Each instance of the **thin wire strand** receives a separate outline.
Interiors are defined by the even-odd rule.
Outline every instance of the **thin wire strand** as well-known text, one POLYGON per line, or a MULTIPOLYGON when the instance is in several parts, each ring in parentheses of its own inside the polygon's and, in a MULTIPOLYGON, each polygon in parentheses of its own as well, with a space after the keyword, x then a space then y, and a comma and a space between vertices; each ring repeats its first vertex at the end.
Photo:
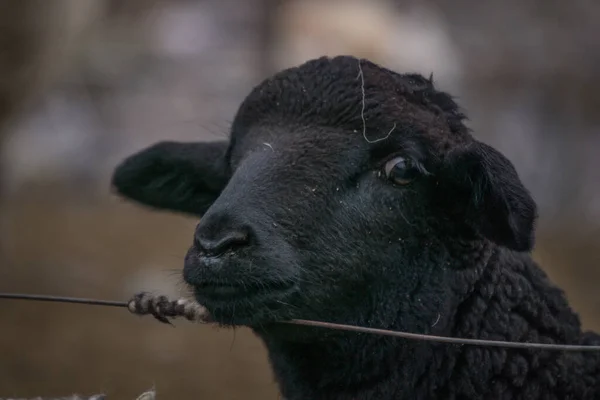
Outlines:
POLYGON ((43 295, 28 294, 6 293, 0 293, 0 298, 9 299, 26 300, 43 301, 54 302, 73 303, 104 306, 123 307, 128 307, 128 302, 81 298, 59 296, 43 295))
MULTIPOLYGON (((317 327, 340 330, 396 337, 413 340, 429 341, 462 345, 467 345, 488 346, 510 348, 573 351, 600 351, 600 345, 570 345, 537 343, 517 342, 493 340, 459 338, 421 334, 373 328, 319 321, 299 319, 285 320, 278 323, 297 325, 317 327)), ((131 302, 99 300, 95 299, 42 295, 10 293, 0 293, 0 299, 43 301, 84 304, 89 305, 109 306, 129 308, 131 302)))

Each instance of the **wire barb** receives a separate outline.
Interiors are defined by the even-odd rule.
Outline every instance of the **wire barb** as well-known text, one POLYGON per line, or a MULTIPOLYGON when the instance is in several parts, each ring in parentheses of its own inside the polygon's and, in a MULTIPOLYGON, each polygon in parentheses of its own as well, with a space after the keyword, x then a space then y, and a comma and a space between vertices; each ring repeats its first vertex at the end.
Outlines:
MULTIPOLYGON (((0 293, 0 299, 26 300, 60 302, 119 307, 127 308, 134 315, 151 315, 162 323, 171 324, 169 318, 183 317, 189 321, 201 323, 209 323, 214 322, 206 308, 194 301, 182 298, 177 300, 171 300, 167 297, 161 295, 157 296, 146 292, 142 292, 133 296, 130 301, 126 302, 55 296, 9 293, 0 293)), ((413 340, 418 340, 461 345, 489 346, 506 348, 537 349, 561 351, 600 351, 600 345, 575 345, 517 342, 493 340, 473 339, 448 337, 388 330, 327 322, 297 319, 278 322, 279 323, 323 328, 395 337, 413 340)))
POLYGON ((171 324, 168 318, 174 318, 181 316, 192 322, 208 323, 212 322, 207 309, 196 302, 182 298, 177 300, 169 300, 165 295, 155 296, 147 292, 142 292, 137 294, 127 303, 127 307, 130 312, 137 315, 151 315, 161 322, 171 324))

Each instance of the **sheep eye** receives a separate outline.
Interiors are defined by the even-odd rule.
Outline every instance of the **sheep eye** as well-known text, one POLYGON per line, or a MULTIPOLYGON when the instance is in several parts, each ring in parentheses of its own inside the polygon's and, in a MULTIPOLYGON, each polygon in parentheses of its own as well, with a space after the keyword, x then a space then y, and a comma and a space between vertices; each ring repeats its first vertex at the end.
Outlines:
POLYGON ((392 182, 399 185, 406 185, 410 183, 415 179, 416 179, 419 173, 418 169, 414 166, 412 162, 402 157, 396 157, 386 162, 384 167, 385 177, 392 182))

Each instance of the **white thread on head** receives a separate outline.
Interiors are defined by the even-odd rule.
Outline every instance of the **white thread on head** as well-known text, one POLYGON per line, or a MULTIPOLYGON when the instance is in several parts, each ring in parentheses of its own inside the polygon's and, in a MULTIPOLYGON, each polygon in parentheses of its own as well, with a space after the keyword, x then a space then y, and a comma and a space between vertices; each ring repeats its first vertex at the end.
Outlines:
POLYGON ((438 313, 436 321, 435 321, 431 327, 432 327, 432 328, 436 326, 440 319, 441 315, 441 314, 438 313))
POLYGON ((358 65, 359 73, 356 79, 361 78, 361 92, 362 96, 361 107, 361 117, 363 128, 362 133, 365 140, 369 143, 375 143, 387 139, 396 128, 396 122, 386 136, 378 139, 372 140, 368 139, 366 135, 366 121, 364 115, 365 105, 366 99, 364 77, 360 59, 358 59, 358 65))
POLYGON ((272 145, 268 143, 264 142, 266 143, 263 143, 264 145, 268 147, 274 152, 274 149, 272 145))

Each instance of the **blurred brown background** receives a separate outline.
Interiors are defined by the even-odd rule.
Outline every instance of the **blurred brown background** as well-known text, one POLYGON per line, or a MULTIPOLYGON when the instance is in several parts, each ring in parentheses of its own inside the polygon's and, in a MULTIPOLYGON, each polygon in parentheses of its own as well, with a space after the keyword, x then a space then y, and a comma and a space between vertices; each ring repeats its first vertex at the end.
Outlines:
MULTIPOLYGON (((600 114, 600 37, 597 26, 600 16, 598 1, 444 0, 398 1, 346 0, 7 0, 0 3, 0 290, 126 300, 135 290, 150 289, 176 296, 181 289, 180 269, 196 220, 150 211, 113 197, 107 184, 113 167, 126 155, 158 140, 214 140, 225 137, 237 106, 250 89, 270 73, 321 55, 351 54, 372 59, 398 71, 432 72, 440 87, 453 93, 467 110, 476 136, 502 150, 513 161, 541 208, 535 257, 565 291, 587 328, 600 329, 600 114)), ((132 399, 147 388, 156 387, 159 399, 278 399, 261 343, 243 328, 234 332, 176 321, 177 329, 158 324, 150 318, 135 319, 124 310, 86 306, 4 301, 0 302, 0 397, 107 393, 110 399, 132 399)))

